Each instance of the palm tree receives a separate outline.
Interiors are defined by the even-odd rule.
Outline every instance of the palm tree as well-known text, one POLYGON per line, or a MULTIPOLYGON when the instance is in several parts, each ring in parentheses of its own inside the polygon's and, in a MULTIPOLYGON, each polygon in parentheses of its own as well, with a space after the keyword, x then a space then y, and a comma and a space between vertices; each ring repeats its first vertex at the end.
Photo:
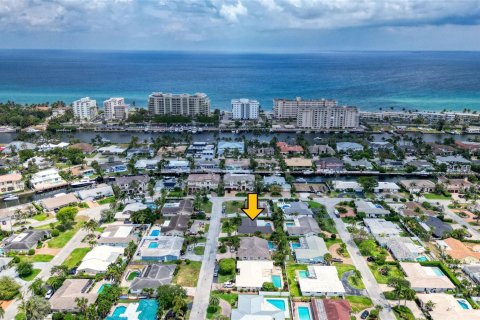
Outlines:
POLYGON ((425 307, 427 310, 428 311, 433 311, 434 307, 435 309, 436 304, 436 302, 435 304, 432 300, 428 300, 425 305, 425 307))
POLYGON ((27 319, 32 320, 42 320, 46 318, 49 313, 50 315, 51 309, 50 303, 42 297, 37 296, 33 296, 25 303, 23 311, 25 312, 27 319))
POLYGON ((326 253, 324 256, 324 260, 328 266, 329 264, 330 266, 330 262, 331 262, 333 258, 331 254, 330 253, 326 253))
POLYGON ((3 319, 5 315, 5 309, 4 311, 3 307, 0 306, 0 319, 3 319))
POLYGON ((80 315, 81 314, 85 314, 86 310, 88 306, 88 299, 84 297, 76 297, 75 300, 75 302, 79 310, 80 315))
POLYGON ((87 231, 88 231, 89 236, 91 236, 98 226, 98 223, 93 219, 91 219, 85 223, 82 228, 83 229, 87 231))

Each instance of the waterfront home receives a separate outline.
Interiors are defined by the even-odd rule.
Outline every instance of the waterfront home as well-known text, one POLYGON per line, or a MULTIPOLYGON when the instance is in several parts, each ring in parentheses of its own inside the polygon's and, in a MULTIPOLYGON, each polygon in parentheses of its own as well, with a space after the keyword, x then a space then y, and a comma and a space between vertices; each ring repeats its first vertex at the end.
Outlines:
POLYGON ((215 147, 213 144, 209 144, 206 142, 193 142, 188 148, 186 151, 186 156, 189 157, 189 156, 197 159, 210 160, 214 158, 215 156, 215 147))
POLYGON ((70 205, 79 202, 78 198, 76 197, 74 193, 68 193, 66 194, 58 195, 40 200, 40 203, 43 208, 47 211, 54 211, 59 209, 70 205))
POLYGON ((173 145, 160 147, 157 152, 157 156, 162 159, 176 157, 183 157, 187 149, 187 145, 181 145, 175 144, 173 145))
POLYGON ((164 189, 171 191, 177 189, 179 190, 183 188, 183 184, 181 180, 173 176, 171 177, 164 176, 162 180, 157 180, 154 187, 155 191, 156 192, 160 192, 164 189))
POLYGON ((144 210, 148 208, 148 206, 140 202, 133 202, 135 203, 131 203, 127 204, 123 210, 119 212, 115 213, 115 220, 118 221, 124 221, 129 220, 132 213, 139 211, 144 210))
POLYGON ((308 266, 306 271, 296 271, 297 281, 301 292, 303 296, 343 296, 346 292, 341 281, 339 279, 337 270, 335 266, 321 266, 316 265, 312 266, 308 266))
POLYGON ((247 154, 251 156, 258 157, 272 157, 275 153, 275 149, 272 147, 248 147, 247 150, 247 154))
POLYGON ((154 234, 148 234, 143 237, 138 246, 137 251, 134 256, 134 260, 155 261, 161 261, 165 262, 178 260, 180 258, 182 246, 183 246, 184 238, 179 236, 162 236, 154 234))
POLYGON ((476 245, 468 246, 464 243, 456 239, 452 238, 448 238, 443 240, 438 240, 437 243, 438 247, 446 254, 450 256, 454 259, 458 260, 462 263, 468 264, 475 263, 480 263, 480 245, 476 245))
POLYGON ((267 240, 257 237, 241 237, 240 240, 240 245, 237 251, 237 260, 271 260, 271 257, 269 243, 267 240))
POLYGON ((136 170, 143 172, 144 171, 153 171, 158 169, 158 165, 159 161, 156 159, 140 159, 138 160, 137 160, 134 166, 136 170))
POLYGON ((311 155, 314 156, 333 155, 335 154, 335 150, 328 145, 318 145, 314 144, 314 145, 308 147, 308 149, 311 155))
POLYGON ((435 183, 429 180, 423 179, 411 179, 407 180, 400 180, 400 185, 402 185, 405 189, 411 193, 430 193, 434 191, 435 189, 435 183))
POLYGON ((113 174, 120 173, 128 172, 128 170, 127 166, 124 162, 120 161, 107 161, 109 162, 99 164, 100 168, 104 173, 108 174, 113 173, 113 174))
POLYGON ((165 172, 184 173, 188 173, 190 170, 190 162, 186 160, 167 160, 167 163, 164 165, 163 170, 165 172))
POLYGON ((27 169, 29 167, 34 165, 40 170, 44 170, 53 166, 53 162, 42 156, 36 156, 28 159, 22 164, 23 168, 27 169))
POLYGON ((1 247, 5 253, 14 252, 20 252, 27 253, 31 249, 35 249, 39 243, 49 238, 51 234, 50 235, 50 231, 44 230, 29 230, 27 229, 18 234, 12 234, 7 238, 3 240, 1 247))
POLYGON ((25 186, 24 182, 22 180, 22 175, 19 173, 12 173, 10 174, 0 175, 0 194, 2 194, 14 192, 19 192, 24 190, 25 186))
POLYGON ((93 153, 96 149, 95 147, 90 144, 86 143, 78 143, 70 145, 70 148, 78 150, 85 154, 89 154, 93 153))
POLYGON ((100 199, 105 197, 109 197, 114 195, 113 190, 111 186, 106 184, 99 184, 94 188, 90 189, 80 190, 76 192, 77 197, 82 200, 95 200, 100 199))
POLYGON ((390 221, 386 221, 385 219, 366 218, 362 220, 369 231, 379 243, 383 242, 382 238, 397 236, 399 236, 402 230, 398 225, 390 221))
POLYGON ((457 151, 455 147, 447 145, 440 144, 434 143, 428 142, 430 143, 426 143, 431 147, 431 151, 434 155, 439 156, 450 156, 454 155, 457 151))
POLYGON ((225 162, 225 170, 228 171, 245 171, 250 172, 250 161, 247 159, 226 159, 225 162))
POLYGON ((261 171, 267 171, 280 170, 280 168, 278 164, 278 160, 274 158, 268 159, 257 158, 259 157, 255 158, 255 163, 257 164, 256 169, 256 170, 261 171))
POLYGON ((469 265, 465 265, 463 268, 463 270, 465 273, 475 284, 480 285, 480 264, 473 264, 469 265))
POLYGON ((299 155, 303 154, 304 150, 302 146, 296 145, 289 145, 289 144, 285 142, 279 141, 276 145, 282 155, 299 155))
POLYGON ((183 199, 179 200, 170 200, 166 202, 163 206, 161 210, 161 214, 166 217, 170 217, 180 215, 185 215, 189 216, 193 214, 193 203, 191 199, 183 199))
POLYGON ((8 155, 14 152, 18 152, 24 150, 34 150, 38 147, 35 144, 27 142, 21 141, 13 141, 6 145, 2 151, 3 153, 8 155))
POLYGON ((92 290, 95 283, 95 281, 91 279, 66 279, 60 288, 56 290, 52 297, 49 300, 50 305, 53 312, 79 312, 79 308, 77 303, 77 299, 86 299, 87 304, 93 304, 96 300, 98 296, 98 291, 92 290))
POLYGON ((126 152, 127 148, 121 147, 114 145, 109 145, 111 146, 102 147, 98 149, 98 152, 104 155, 120 155, 126 152))
POLYGON ((69 143, 65 142, 61 142, 57 144, 49 143, 45 143, 37 146, 37 150, 40 151, 48 151, 52 150, 56 148, 61 148, 61 149, 65 148, 69 146, 69 143))
POLYGON ((195 170, 200 171, 208 172, 211 171, 216 171, 220 170, 220 160, 216 159, 212 159, 210 160, 196 160, 195 163, 195 170))
POLYGON ((381 150, 385 150, 392 151, 394 150, 394 145, 387 141, 373 141, 368 144, 369 149, 374 150, 372 151, 377 152, 381 150))
POLYGON ((405 165, 403 161, 403 160, 388 159, 384 159, 376 158, 372 160, 376 165, 386 170, 393 171, 398 171, 403 170, 405 169, 405 165))
POLYGON ((468 178, 458 179, 453 179, 446 177, 443 176, 438 178, 438 183, 442 185, 449 193, 460 194, 464 193, 474 186, 474 184, 473 184, 466 179, 468 178))
POLYGON ((142 156, 153 157, 155 153, 155 150, 151 148, 147 147, 144 147, 140 148, 131 148, 127 150, 127 154, 126 157, 127 159, 131 159, 137 156, 142 156))
POLYGON ((290 191, 291 188, 289 184, 287 183, 285 178, 281 176, 265 176, 263 179, 263 185, 268 188, 272 186, 272 185, 276 185, 281 187, 282 191, 290 191))
POLYGON ((377 193, 382 193, 380 192, 387 193, 396 193, 400 191, 400 188, 396 183, 392 182, 378 182, 378 183, 376 187, 374 187, 374 192, 377 193))
POLYGON ((325 170, 330 171, 339 172, 344 170, 344 163, 342 160, 335 157, 324 157, 326 158, 321 158, 315 161, 315 165, 317 169, 317 171, 320 170, 325 170))
POLYGON ((128 176, 116 177, 114 183, 119 187, 121 191, 128 193, 126 194, 134 195, 143 194, 147 192, 148 188, 148 183, 151 178, 147 175, 137 175, 135 176, 128 176))
POLYGON ((447 172, 450 173, 469 173, 471 169, 471 162, 463 157, 464 156, 457 155, 455 156, 449 156, 443 157, 437 156, 436 161, 437 164, 442 165, 440 164, 445 164, 447 168, 447 172))
POLYGON ((463 141, 457 140, 456 142, 455 140, 455 145, 460 149, 468 151, 469 154, 478 154, 480 150, 480 144, 479 142, 463 141))
POLYGON ((193 194, 204 189, 208 190, 208 191, 217 189, 220 182, 220 174, 209 173, 207 174, 190 174, 187 179, 187 186, 189 194, 193 194))
POLYGON ((232 310, 231 315, 231 320, 245 320, 254 319, 277 320, 285 320, 285 311, 276 306, 268 301, 268 299, 261 295, 247 295, 239 294, 238 299, 237 308, 232 310))
POLYGON ((363 151, 364 149, 363 145, 359 144, 360 143, 348 142, 338 142, 336 145, 336 151, 346 153, 363 151))
POLYGON ((400 213, 404 216, 411 217, 420 216, 424 214, 426 215, 433 216, 437 216, 435 215, 439 214, 432 210, 425 209, 423 206, 418 203, 414 202, 408 202, 400 209, 400 213))
POLYGON ((372 164, 367 159, 353 160, 349 157, 348 156, 344 156, 343 159, 343 161, 345 165, 348 169, 365 170, 372 170, 373 168, 372 164))
MULTIPOLYGON (((260 261, 248 260, 237 261, 237 268, 238 272, 236 276, 235 283, 236 287, 240 290, 243 289, 258 290, 262 287, 264 282, 274 282, 274 278, 275 276, 279 277, 280 282, 282 283, 282 272, 281 268, 273 265, 273 261, 259 260, 260 261)), ((283 284, 278 287, 283 287, 283 284)))
POLYGON ((226 191, 253 191, 255 183, 255 176, 251 174, 244 174, 228 173, 224 175, 224 187, 226 191))
POLYGON ((299 238, 299 243, 292 243, 292 251, 294 252, 295 260, 299 263, 306 263, 304 264, 313 263, 324 263, 324 258, 325 254, 329 253, 328 249, 323 238, 317 236, 317 235, 310 234, 299 238))
POLYGON ((109 265, 117 261, 117 259, 122 257, 124 253, 124 247, 117 247, 102 245, 95 247, 85 255, 77 269, 77 273, 84 273, 92 275, 95 275, 99 273, 103 273, 107 270, 109 265))
POLYGON ((296 217, 303 216, 313 216, 314 214, 310 208, 309 208, 308 204, 304 202, 298 201, 299 202, 283 203, 279 203, 278 205, 281 209, 284 215, 285 219, 292 219, 296 217))
POLYGON ((171 236, 183 236, 187 230, 188 228, 188 224, 190 220, 190 216, 188 215, 176 215, 167 220, 162 224, 160 229, 162 235, 171 236))
POLYGON ((391 236, 393 237, 384 238, 384 241, 380 244, 383 244, 397 261, 415 261, 426 251, 422 246, 415 244, 409 237, 391 236))
POLYGON ((363 192, 363 188, 358 182, 354 181, 346 181, 334 180, 333 179, 332 184, 334 190, 344 192, 348 191, 359 192, 363 192))
POLYGON ((381 205, 372 203, 372 202, 359 199, 361 200, 355 200, 355 204, 357 209, 357 213, 364 213, 366 217, 372 218, 373 217, 380 217, 391 214, 390 213, 390 211, 383 208, 381 205))
POLYGON ((57 188, 68 185, 59 174, 59 169, 51 168, 46 170, 40 171, 32 175, 30 180, 30 184, 35 191, 41 191, 53 188, 57 188))
POLYGON ((435 293, 431 294, 425 293, 418 293, 417 297, 423 310, 430 315, 431 320, 451 320, 455 319, 468 320, 476 320, 480 319, 480 309, 473 309, 465 299, 460 299, 452 294, 440 293, 435 293), (435 307, 429 309, 425 306, 431 301, 435 307))
POLYGON ((424 222, 420 222, 420 224, 426 231, 431 232, 434 237, 438 238, 442 238, 446 235, 453 231, 453 228, 448 224, 444 222, 438 218, 434 216, 428 216, 426 221, 424 222))
POLYGON ((246 218, 242 218, 242 220, 241 224, 238 228, 238 230, 237 230, 239 234, 254 234, 258 232, 262 234, 270 234, 274 231, 273 224, 271 221, 258 219, 252 220, 249 218, 244 217, 246 218))
POLYGON ((443 272, 440 268, 437 267, 423 266, 418 263, 414 262, 400 262, 400 266, 406 276, 406 280, 410 282, 411 288, 417 292, 432 293, 436 293, 445 291, 451 289, 455 289, 455 286, 443 272))
POLYGON ((125 225, 118 225, 112 224, 107 226, 100 236, 97 241, 98 245, 102 245, 122 247, 127 247, 130 242, 138 243, 140 239, 141 234, 149 225, 137 225, 133 224, 125 225))
POLYGON ((299 158, 288 158, 284 160, 286 165, 289 169, 293 171, 304 170, 310 170, 312 167, 313 163, 311 159, 299 158))
POLYGON ((244 142, 237 142, 223 141, 219 141, 217 147, 217 155, 220 156, 228 156, 232 154, 235 151, 240 155, 244 154, 245 150, 245 147, 244 142))
POLYGON ((406 166, 415 167, 415 172, 419 172, 432 171, 434 170, 434 167, 432 163, 426 160, 422 159, 410 159, 412 160, 407 160, 404 162, 406 166))
POLYGON ((144 288, 145 289, 155 289, 162 285, 170 284, 173 278, 176 267, 176 264, 165 264, 151 263, 153 264, 148 264, 143 267, 138 276, 134 278, 130 285, 129 290, 129 294, 141 295, 144 288))
POLYGON ((323 320, 351 320, 351 315, 352 309, 348 300, 344 299, 313 299, 313 297, 311 302, 313 307, 311 310, 314 315, 314 319, 323 320))
POLYGON ((315 235, 321 232, 321 230, 318 224, 315 219, 311 216, 304 216, 298 217, 293 218, 293 221, 289 221, 285 222, 286 228, 288 235, 292 236, 296 236, 315 235))

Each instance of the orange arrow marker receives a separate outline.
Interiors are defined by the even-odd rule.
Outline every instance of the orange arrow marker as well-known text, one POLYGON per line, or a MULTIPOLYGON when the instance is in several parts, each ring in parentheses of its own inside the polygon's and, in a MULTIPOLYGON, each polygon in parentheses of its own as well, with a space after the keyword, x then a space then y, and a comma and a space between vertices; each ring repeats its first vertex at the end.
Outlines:
POLYGON ((247 199, 247 208, 242 208, 242 211, 252 220, 256 219, 257 218, 259 214, 263 212, 264 208, 259 208, 258 195, 259 194, 253 193, 249 193, 247 199))

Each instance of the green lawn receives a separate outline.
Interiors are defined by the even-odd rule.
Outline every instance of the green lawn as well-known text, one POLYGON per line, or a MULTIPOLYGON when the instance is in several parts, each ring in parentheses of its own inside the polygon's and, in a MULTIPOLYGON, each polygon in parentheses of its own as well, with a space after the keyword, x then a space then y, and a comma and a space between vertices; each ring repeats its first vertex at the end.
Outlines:
POLYGON ((230 305, 234 306, 236 303, 238 299, 238 294, 236 294, 230 293, 232 294, 223 293, 219 291, 213 291, 212 294, 212 296, 219 297, 217 298, 222 299, 230 303, 230 305))
POLYGON ((205 234, 208 233, 210 225, 208 222, 206 225, 205 223, 204 230, 205 234))
POLYGON ((296 279, 296 270, 307 270, 307 265, 299 264, 288 264, 286 268, 288 283, 289 283, 290 291, 291 296, 294 297, 301 296, 300 290, 296 279))
POLYGON ((32 263, 39 262, 50 262, 54 257, 53 255, 43 254, 35 254, 37 255, 27 256, 29 255, 23 256, 19 256, 22 262, 28 262, 32 263))
POLYGON ((96 202, 101 205, 111 203, 115 201, 115 197, 114 196, 110 196, 112 197, 109 197, 102 199, 98 201, 96 202))
POLYGON ((381 274, 379 270, 384 266, 376 266, 378 265, 372 263, 368 263, 369 267, 371 270, 375 278, 379 284, 387 284, 390 277, 397 277, 404 278, 404 275, 402 271, 395 265, 388 265, 389 271, 387 275, 385 275, 381 274))
POLYGON ((395 306, 392 308, 394 312, 397 319, 408 320, 415 320, 415 318, 412 312, 408 307, 401 305, 397 306, 395 306))
POLYGON ((178 266, 179 269, 173 280, 173 282, 181 286, 190 287, 196 287, 201 267, 201 262, 192 261, 188 264, 183 264, 178 266))
POLYGON ((225 208, 225 212, 226 214, 237 213, 242 213, 242 212, 241 208, 244 206, 244 202, 242 201, 228 201, 224 203, 225 208))
POLYGON ((44 221, 49 218, 49 215, 46 213, 40 213, 42 214, 38 214, 32 217, 32 219, 39 221, 44 221))
POLYGON ((314 201, 308 201, 309 206, 312 210, 314 208, 318 208, 322 207, 322 205, 314 201))
POLYGON ((200 210, 205 212, 206 213, 210 213, 212 212, 212 208, 213 204, 211 201, 203 202, 202 200, 202 203, 200 207, 200 210))
POLYGON ((337 238, 338 239, 329 239, 325 240, 325 242, 327 246, 327 248, 329 248, 334 244, 339 243, 343 243, 343 241, 342 240, 337 238))
POLYGON ((202 255, 204 254, 205 246, 196 246, 194 249, 194 253, 197 255, 202 255))
POLYGON ((64 261, 63 265, 67 266, 69 268, 73 268, 77 266, 85 256, 91 249, 87 247, 88 248, 78 248, 74 249, 67 259, 64 261))
POLYGON ((183 191, 170 191, 168 195, 168 197, 179 198, 184 197, 184 195, 183 191))
POLYGON ((442 194, 427 193, 423 195, 426 199, 433 200, 451 200, 451 196, 449 196, 447 197, 442 194))
POLYGON ((218 279, 218 283, 222 283, 233 280, 235 279, 235 275, 233 274, 223 275, 219 273, 218 279))
POLYGON ((370 298, 362 296, 346 296, 346 299, 349 301, 352 308, 352 313, 357 313, 367 308, 369 308, 373 306, 372 300, 370 298))
POLYGON ((20 277, 22 280, 27 281, 31 281, 39 274, 41 270, 39 269, 33 269, 33 272, 29 275, 24 277, 20 277))
POLYGON ((332 264, 337 268, 337 272, 339 277, 341 278, 341 277, 344 273, 348 271, 354 270, 356 269, 353 265, 337 263, 332 264))
POLYGON ((366 288, 361 278, 358 278, 354 275, 352 275, 348 277, 348 283, 353 287, 361 290, 366 288))

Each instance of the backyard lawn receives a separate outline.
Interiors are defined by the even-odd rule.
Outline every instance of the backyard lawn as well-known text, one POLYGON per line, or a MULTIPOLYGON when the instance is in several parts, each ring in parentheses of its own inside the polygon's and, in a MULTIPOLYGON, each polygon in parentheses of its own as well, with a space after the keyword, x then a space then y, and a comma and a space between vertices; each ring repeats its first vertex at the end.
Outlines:
POLYGON ((178 266, 179 269, 173 280, 173 282, 181 286, 190 287, 196 287, 201 267, 201 262, 192 261, 188 264, 183 264, 178 266))
POLYGON ((32 219, 39 221, 44 221, 49 218, 51 217, 46 213, 40 213, 42 214, 38 214, 32 217, 32 219))
POLYGON ((442 194, 427 193, 423 195, 426 199, 433 200, 451 200, 451 196, 445 196, 442 194))
POLYGON ((236 303, 238 299, 238 294, 230 293, 232 294, 224 293, 220 292, 222 291, 213 291, 212 294, 212 296, 219 297, 217 298, 222 299, 226 301, 232 305, 233 307, 236 303))
POLYGON ((197 255, 202 255, 204 254, 205 246, 201 245, 203 246, 196 246, 194 249, 194 253, 197 255))
POLYGON ((32 273, 31 274, 27 276, 21 277, 20 278, 25 281, 31 281, 39 274, 41 270, 39 269, 33 269, 32 273))
POLYGON ((373 304, 370 298, 362 296, 348 296, 345 298, 349 301, 352 308, 352 313, 357 313, 367 308, 369 308, 373 306, 373 304))
POLYGON ((19 256, 22 262, 28 262, 32 263, 39 262, 50 262, 54 257, 53 255, 43 254, 34 254, 36 255, 28 256, 29 255, 23 256, 19 256))
POLYGON ((244 206, 244 202, 240 201, 228 201, 224 203, 225 207, 225 212, 226 214, 237 213, 242 213, 241 207, 242 208, 244 206))
POLYGON ((112 197, 109 197, 102 199, 96 202, 99 204, 102 205, 114 202, 115 201, 115 197, 114 196, 110 196, 112 197))
POLYGON ((390 277, 397 277, 404 278, 404 275, 402 271, 395 265, 388 264, 382 265, 380 266, 373 263, 368 263, 369 267, 371 270, 375 278, 379 284, 387 284, 390 277), (380 270, 385 267, 389 268, 388 273, 389 274, 384 274, 380 273, 380 270))
POLYGON ((213 204, 211 201, 203 202, 203 200, 200 206, 200 210, 205 212, 206 213, 210 213, 212 212, 212 208, 213 204))
POLYGON ((287 269, 286 267, 287 273, 287 277, 290 289, 290 293, 292 297, 294 297, 301 296, 299 287, 297 283, 296 276, 296 270, 307 270, 307 265, 299 264, 287 264, 287 269))
POLYGON ((67 259, 64 261, 63 265, 67 266, 69 269, 77 266, 85 256, 91 249, 88 247, 84 248, 78 248, 74 249, 67 259))

